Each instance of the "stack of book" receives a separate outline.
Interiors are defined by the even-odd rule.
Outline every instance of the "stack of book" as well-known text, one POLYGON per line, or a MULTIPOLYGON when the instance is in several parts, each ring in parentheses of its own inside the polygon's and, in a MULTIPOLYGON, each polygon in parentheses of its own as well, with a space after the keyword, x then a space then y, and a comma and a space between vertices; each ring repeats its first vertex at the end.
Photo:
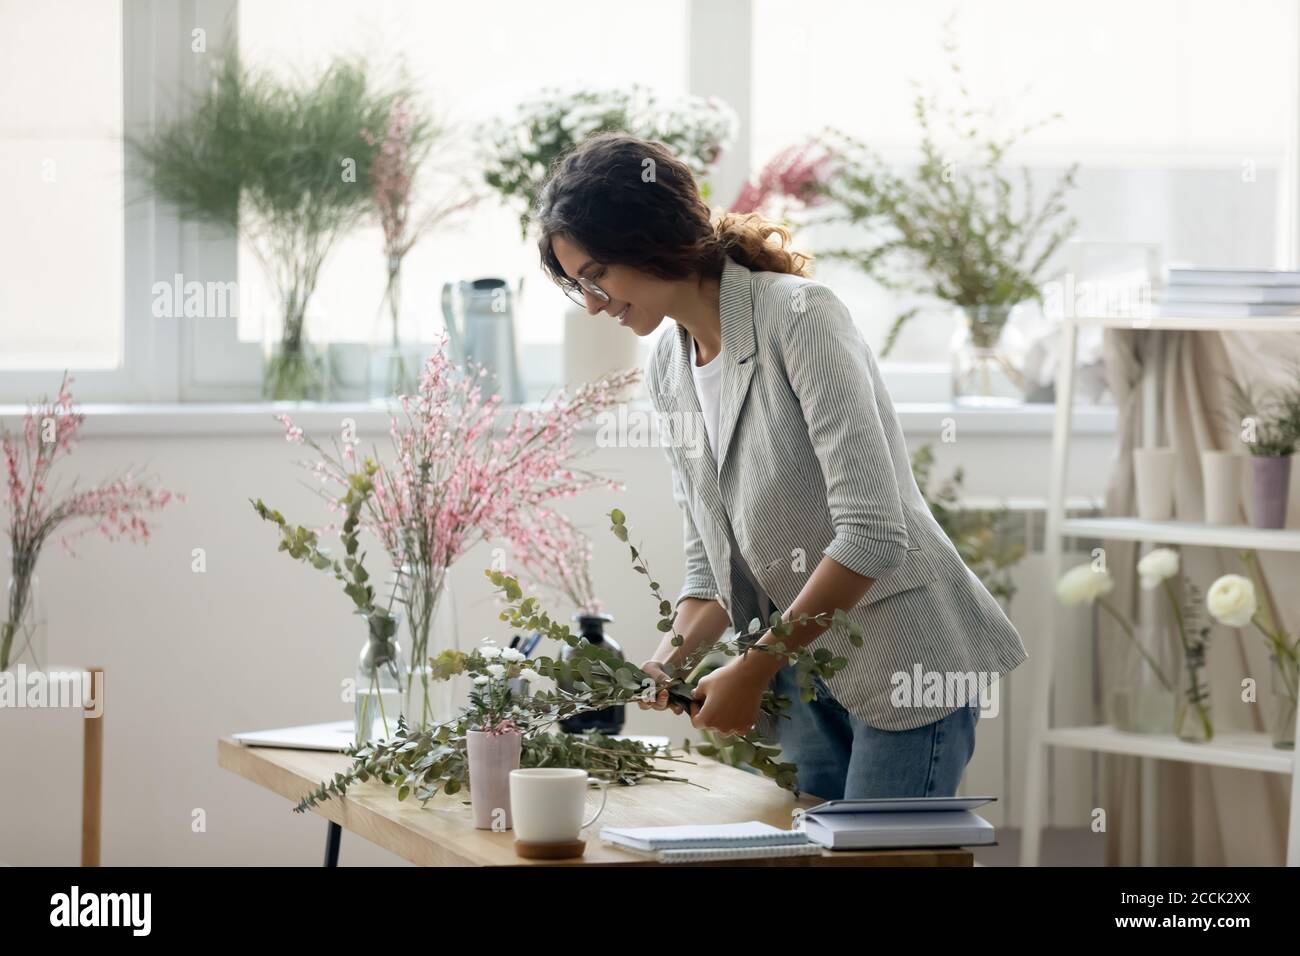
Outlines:
POLYGON ((1273 270, 1170 268, 1166 285, 1157 305, 1157 314, 1162 316, 1196 318, 1200 317, 1223 318, 1258 316, 1300 316, 1300 271, 1273 270))

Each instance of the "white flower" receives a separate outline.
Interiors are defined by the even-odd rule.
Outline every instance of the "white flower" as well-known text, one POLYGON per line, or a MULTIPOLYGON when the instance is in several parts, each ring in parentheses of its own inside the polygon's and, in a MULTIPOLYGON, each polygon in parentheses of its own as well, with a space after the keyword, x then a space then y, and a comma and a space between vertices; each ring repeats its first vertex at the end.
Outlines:
POLYGON ((521 680, 532 682, 539 680, 540 676, 537 672, 530 668, 523 668, 518 675, 521 680))
POLYGON ((1206 608, 1217 621, 1232 627, 1243 627, 1250 623, 1257 609, 1257 601, 1253 583, 1249 578, 1229 573, 1217 579, 1210 588, 1206 597, 1206 608))
POLYGON ((493 677, 499 679, 505 676, 506 672, 506 667, 501 664, 493 664, 486 667, 487 672, 493 677))
POLYGON ((482 686, 488 683, 490 679, 487 676, 481 675, 473 677, 473 683, 477 686, 482 686))
POLYGON ((1064 573, 1058 581, 1056 592, 1059 601, 1066 606, 1074 606, 1091 603, 1113 590, 1114 581, 1106 570, 1095 570, 1092 565, 1086 563, 1075 567, 1064 573))
POLYGON ((501 651, 500 656, 502 660, 513 663, 522 661, 526 659, 525 655, 521 651, 516 648, 506 648, 501 651))
POLYGON ((479 655, 486 660, 494 660, 502 656, 502 649, 494 644, 485 644, 479 648, 479 655))
POLYGON ((1156 588, 1165 580, 1178 574, 1180 565, 1179 553, 1169 548, 1159 548, 1153 550, 1138 562, 1137 569, 1142 578, 1141 583, 1142 588, 1148 590, 1156 588))

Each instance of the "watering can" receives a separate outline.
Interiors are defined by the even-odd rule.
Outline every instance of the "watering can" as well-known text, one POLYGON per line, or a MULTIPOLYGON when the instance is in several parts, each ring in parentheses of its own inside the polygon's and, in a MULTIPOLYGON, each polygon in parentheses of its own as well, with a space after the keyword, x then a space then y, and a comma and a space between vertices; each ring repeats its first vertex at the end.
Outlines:
POLYGON ((445 283, 442 289, 442 308, 453 360, 462 365, 469 362, 486 369, 489 376, 494 378, 493 388, 505 404, 522 404, 526 398, 518 366, 514 322, 515 301, 522 290, 522 278, 517 292, 502 278, 481 278, 476 280, 445 283))

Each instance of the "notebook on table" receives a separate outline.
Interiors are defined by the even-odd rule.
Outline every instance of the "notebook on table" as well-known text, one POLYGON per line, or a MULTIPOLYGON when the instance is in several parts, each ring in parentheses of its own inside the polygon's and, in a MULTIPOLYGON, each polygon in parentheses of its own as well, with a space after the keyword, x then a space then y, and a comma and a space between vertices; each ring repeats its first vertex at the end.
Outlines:
POLYGON ((711 860, 738 860, 803 855, 821 855, 821 847, 811 843, 805 834, 796 830, 785 830, 757 821, 743 823, 649 827, 605 827, 600 832, 600 838, 607 842, 633 851, 651 855, 664 863, 711 860))
POLYGON ((990 845, 996 842, 996 828, 974 812, 975 808, 995 801, 996 797, 924 797, 829 801, 802 811, 795 811, 797 828, 816 844, 834 850, 845 850, 990 845))
POLYGON ((355 742, 355 721, 351 719, 326 723, 232 734, 234 739, 247 746, 257 746, 342 752, 355 742))

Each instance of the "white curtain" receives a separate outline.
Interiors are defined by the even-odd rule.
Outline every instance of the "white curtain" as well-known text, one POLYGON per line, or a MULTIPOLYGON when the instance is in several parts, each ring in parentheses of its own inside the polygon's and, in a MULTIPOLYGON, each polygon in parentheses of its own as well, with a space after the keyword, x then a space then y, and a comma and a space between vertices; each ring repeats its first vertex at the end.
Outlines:
MULTIPOLYGON (((1204 521, 1200 451, 1239 448, 1238 432, 1228 425, 1226 375, 1255 387, 1295 385, 1285 364, 1296 357, 1296 336, 1282 333, 1162 332, 1107 329, 1104 352, 1109 381, 1119 412, 1119 452, 1106 494, 1106 515, 1129 516, 1137 514, 1131 450, 1143 444, 1142 427, 1146 398, 1140 383, 1146 362, 1160 362, 1159 444, 1173 446, 1178 454, 1175 518, 1204 521), (1156 336, 1163 336, 1163 354, 1156 348, 1156 336)), ((1156 775, 1156 865, 1239 866, 1284 864, 1290 776, 1162 761, 1156 775)), ((1263 638, 1252 628, 1238 630, 1214 626, 1206 667, 1215 733, 1268 730, 1271 662, 1263 638), (1242 701, 1242 680, 1254 677, 1259 692, 1256 704, 1242 701)), ((1137 865, 1143 836, 1140 803, 1142 782, 1138 758, 1107 755, 1102 760, 1109 865, 1137 865)), ((1300 625, 1300 554, 1258 552, 1266 592, 1259 599, 1270 601, 1275 620, 1292 636, 1300 625)), ((1133 619, 1138 619, 1137 543, 1105 540, 1107 566, 1115 580, 1114 604, 1133 619)), ((1180 546, 1183 571, 1204 591, 1223 573, 1248 574, 1234 549, 1180 546)), ((1108 615, 1098 615, 1103 699, 1124 636, 1108 615)), ((1295 474, 1293 470, 1287 528, 1300 527, 1295 474)), ((1241 500, 1241 523, 1247 523, 1250 488, 1246 471, 1241 500)))

